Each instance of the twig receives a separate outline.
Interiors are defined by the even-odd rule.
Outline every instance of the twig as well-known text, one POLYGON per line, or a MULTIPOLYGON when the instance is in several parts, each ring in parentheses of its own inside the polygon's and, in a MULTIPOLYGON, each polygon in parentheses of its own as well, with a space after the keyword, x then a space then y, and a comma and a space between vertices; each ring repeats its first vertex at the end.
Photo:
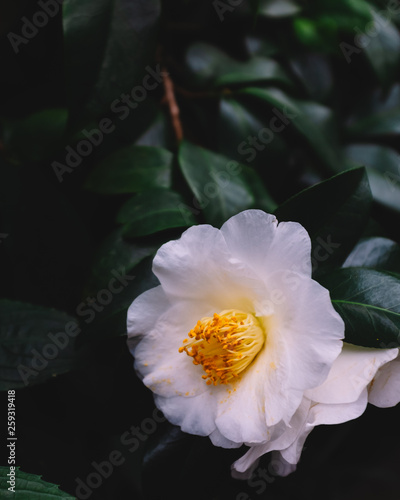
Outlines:
POLYGON ((183 137, 183 131, 182 124, 180 118, 180 111, 175 97, 174 86, 173 82, 171 78, 165 68, 163 68, 165 94, 164 99, 168 106, 170 115, 171 116, 172 124, 178 144, 182 141, 183 137))

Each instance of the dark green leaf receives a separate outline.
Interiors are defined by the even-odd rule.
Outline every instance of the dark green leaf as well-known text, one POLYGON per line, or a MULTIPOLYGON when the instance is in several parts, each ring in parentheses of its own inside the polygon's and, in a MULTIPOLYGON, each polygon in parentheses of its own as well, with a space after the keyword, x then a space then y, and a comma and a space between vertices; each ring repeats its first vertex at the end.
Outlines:
POLYGON ((245 165, 241 165, 242 169, 241 171, 241 175, 243 179, 249 187, 255 200, 253 208, 257 208, 265 211, 269 213, 273 212, 277 207, 277 204, 271 196, 267 190, 262 180, 256 171, 252 168, 245 165))
MULTIPOLYGON (((130 92, 136 85, 141 84, 147 67, 153 65, 157 24, 160 13, 160 0, 148 0, 144 2, 133 2, 129 0, 98 0, 94 3, 90 0, 65 0, 64 5, 63 18, 66 60, 67 85, 73 118, 86 112, 93 116, 100 116, 110 111, 110 107, 114 101, 119 99, 122 93, 130 92)), ((120 101, 116 106, 122 106, 120 101)))
POLYGON ((310 19, 299 16, 294 19, 293 23, 293 27, 296 35, 300 42, 311 47, 315 47, 319 45, 326 48, 326 44, 323 38, 318 31, 318 27, 316 22, 310 19))
POLYGON ((388 271, 398 273, 400 274, 400 246, 393 241, 382 237, 372 237, 361 240, 355 247, 349 255, 343 265, 343 267, 366 267, 388 271))
POLYGON ((345 153, 346 157, 355 165, 362 165, 367 167, 367 171, 373 197, 377 201, 383 205, 396 210, 400 212, 400 177, 399 156, 396 151, 388 147, 370 144, 359 144, 346 147, 345 153))
POLYGON ((364 49, 370 63, 381 82, 387 87, 391 84, 398 70, 400 59, 400 36, 395 26, 387 19, 379 15, 377 11, 372 10, 372 14, 374 20, 372 29, 367 30, 367 33, 363 37, 365 45, 364 49))
POLYGON ((3 299, 0 303, 0 389, 20 388, 31 384, 43 382, 51 377, 67 372, 74 367, 74 361, 73 346, 75 338, 80 331, 76 319, 60 311, 20 302, 11 301, 3 299))
POLYGON ((233 64, 226 68, 226 72, 221 70, 221 65, 216 66, 220 70, 214 84, 219 87, 240 84, 245 84, 268 81, 281 82, 287 86, 291 86, 291 81, 285 72, 275 60, 257 56, 255 56, 246 62, 233 64))
POLYGON ((169 228, 186 227, 195 224, 195 219, 191 213, 187 213, 183 200, 179 194, 172 191, 160 189, 155 189, 150 191, 146 191, 137 195, 126 202, 122 207, 117 216, 117 222, 124 224, 123 231, 123 235, 127 237, 137 237, 152 234, 169 228))
POLYGON ((162 147, 167 149, 171 149, 175 147, 175 140, 169 118, 165 113, 159 112, 151 124, 134 143, 137 145, 162 147))
POLYGON ((365 169, 359 168, 342 173, 303 191, 291 198, 279 207, 275 213, 279 221, 296 221, 300 223, 306 228, 310 235, 313 247, 312 256, 314 272, 318 274, 342 263, 360 237, 368 219, 371 202, 371 194, 365 169))
POLYGON ((97 341, 101 339, 126 335, 126 326, 127 310, 134 299, 147 290, 160 284, 152 271, 152 262, 153 258, 149 256, 144 258, 133 268, 129 271, 122 266, 111 270, 107 277, 107 283, 96 289, 91 289, 90 293, 80 305, 79 314, 82 318, 82 334, 78 337, 77 347, 97 341))
POLYGON ((123 268, 125 272, 129 272, 145 258, 155 254, 158 247, 157 245, 135 243, 127 241, 122 237, 123 228, 121 227, 112 232, 103 242, 97 250, 95 254, 87 287, 88 293, 96 292, 102 288, 106 287, 109 281, 112 277, 112 271, 123 268))
POLYGON ((323 2, 313 2, 304 9, 301 17, 297 16, 294 20, 294 27, 297 35, 301 42, 314 48, 321 52, 321 49, 325 51, 335 53, 344 33, 354 34, 355 27, 364 27, 368 22, 372 21, 371 6, 366 0, 341 0, 340 2, 333 0, 326 0, 323 2))
POLYGON ((223 98, 220 103, 219 116, 220 121, 218 129, 219 137, 219 150, 223 155, 243 163, 246 162, 258 165, 262 168, 268 167, 271 161, 278 161, 287 151, 287 146, 282 137, 282 133, 285 129, 281 129, 281 124, 278 120, 279 133, 271 130, 271 121, 275 126, 278 119, 272 112, 270 119, 270 126, 266 128, 265 117, 265 113, 262 113, 263 116, 259 117, 255 110, 236 100, 231 98, 223 98), (256 149, 252 143, 253 138, 257 140, 258 144, 256 149))
POLYGON ((345 321, 345 342, 366 347, 390 348, 400 346, 400 278, 386 273, 364 268, 346 268, 334 272, 319 279, 320 284, 329 290, 333 306, 345 321))
POLYGON ((255 202, 253 193, 241 174, 242 169, 241 165, 227 158, 185 141, 181 145, 179 153, 179 161, 182 172, 197 201, 193 209, 197 212, 203 209, 205 217, 210 224, 219 226, 230 217, 252 206, 255 202))
POLYGON ((397 136, 400 132, 400 105, 396 106, 390 107, 385 106, 368 115, 352 121, 347 128, 347 132, 351 138, 355 138, 362 137, 360 138, 382 137, 380 136, 386 137, 397 136))
POLYGON ((10 485, 7 481, 11 478, 6 474, 10 474, 10 467, 0 466, 0 497, 5 499, 28 500, 65 500, 74 499, 75 497, 61 491, 57 485, 46 482, 40 476, 24 472, 18 468, 16 469, 15 480, 15 493, 9 490, 10 485))
POLYGON ((306 52, 295 56, 289 61, 292 70, 302 84, 310 99, 317 101, 326 99, 333 89, 333 73, 331 65, 327 57, 322 54, 306 52))
POLYGON ((250 95, 258 99, 278 108, 280 112, 285 115, 287 122, 292 122, 300 134, 302 134, 311 147, 321 163, 331 172, 341 170, 341 159, 337 151, 332 145, 329 136, 323 133, 317 124, 320 119, 326 119, 330 114, 330 109, 312 102, 312 107, 307 106, 307 102, 298 100, 291 98, 278 89, 249 88, 238 92, 241 94, 250 95))
POLYGON ((146 146, 130 146, 119 150, 102 160, 89 176, 86 182, 86 188, 92 191, 105 194, 128 193, 135 193, 158 187, 169 188, 171 184, 171 175, 173 156, 170 152, 162 148, 146 146))
POLYGON ((193 74, 196 82, 200 85, 212 85, 217 87, 238 84, 245 84, 263 81, 272 81, 282 83, 290 86, 291 82, 286 73, 276 61, 270 58, 255 56, 245 62, 241 62, 233 59, 216 47, 205 43, 197 43, 189 48, 186 57, 187 64, 190 70, 193 74))

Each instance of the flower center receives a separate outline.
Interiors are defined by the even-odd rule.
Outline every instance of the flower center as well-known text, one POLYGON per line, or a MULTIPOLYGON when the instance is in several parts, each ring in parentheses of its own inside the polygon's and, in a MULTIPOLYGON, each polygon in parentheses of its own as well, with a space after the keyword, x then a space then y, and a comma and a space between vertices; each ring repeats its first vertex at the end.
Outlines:
POLYGON ((265 334, 258 321, 253 315, 237 310, 225 310, 218 314, 216 312, 213 317, 205 317, 198 321, 196 325, 188 334, 189 339, 183 339, 183 346, 179 348, 179 353, 184 351, 192 358, 195 365, 201 364, 206 374, 202 376, 208 385, 227 384, 238 378, 254 359, 264 344, 265 334))

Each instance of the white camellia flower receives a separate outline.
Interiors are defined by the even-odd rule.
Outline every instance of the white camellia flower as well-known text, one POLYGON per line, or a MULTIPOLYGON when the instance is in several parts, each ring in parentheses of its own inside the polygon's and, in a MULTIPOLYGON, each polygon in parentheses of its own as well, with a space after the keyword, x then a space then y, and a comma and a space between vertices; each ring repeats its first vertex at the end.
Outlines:
POLYGON ((153 263, 153 271, 160 281, 160 285, 140 295, 129 308, 127 325, 130 348, 135 360, 135 369, 154 394, 156 404, 170 422, 181 427, 184 432, 209 437, 215 445, 232 449, 245 444, 251 448, 233 467, 234 477, 248 477, 261 455, 270 451, 278 452, 284 466, 280 473, 286 475, 298 461, 305 438, 316 424, 341 422, 360 416, 366 404, 367 388, 379 367, 394 358, 398 350, 367 350, 346 345, 343 351, 344 323, 332 306, 328 291, 311 278, 311 241, 305 229, 296 222, 278 222, 275 217, 258 210, 247 210, 229 219, 219 230, 209 225, 194 226, 185 231, 179 240, 168 242, 158 250, 153 263))

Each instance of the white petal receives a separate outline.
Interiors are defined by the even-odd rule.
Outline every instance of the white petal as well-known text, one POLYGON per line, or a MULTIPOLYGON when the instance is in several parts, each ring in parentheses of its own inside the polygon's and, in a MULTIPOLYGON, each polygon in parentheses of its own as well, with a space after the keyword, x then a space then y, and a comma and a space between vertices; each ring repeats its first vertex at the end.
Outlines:
POLYGON ((166 310, 158 319, 153 327, 140 342, 134 350, 136 370, 143 374, 143 383, 156 393, 164 397, 181 395, 190 397, 209 390, 216 392, 221 389, 215 387, 209 388, 202 377, 205 373, 201 365, 194 366, 192 359, 184 352, 180 353, 179 349, 188 333, 195 325, 198 319, 210 314, 209 306, 200 302, 186 301, 178 301, 175 305, 166 310))
POLYGON ((170 304, 161 286, 156 287, 146 291, 136 298, 128 309, 127 318, 127 327, 128 337, 133 337, 146 334, 153 329, 154 326, 159 317, 167 310, 170 304))
POLYGON ((396 358, 384 365, 380 367, 374 379, 373 380, 369 389, 369 402, 378 407, 389 407, 394 406, 400 402, 400 359, 398 355, 400 349, 392 349, 392 351, 398 352, 396 358))
POLYGON ((187 398, 179 396, 173 397, 163 397, 156 394, 155 399, 156 406, 160 409, 168 420, 173 424, 181 427, 182 431, 195 435, 208 436, 214 432, 215 428, 215 421, 217 401, 210 392, 206 392, 195 397, 187 398), (204 411, 205 407, 208 410, 204 411))
POLYGON ((252 461, 252 459, 249 455, 246 460, 247 460, 246 464, 248 465, 247 469, 245 465, 244 464, 243 469, 243 473, 242 471, 237 469, 235 465, 237 462, 233 463, 231 467, 231 476, 235 479, 243 480, 247 480, 251 478, 254 472, 258 466, 260 458, 259 457, 252 461))
POLYGON ((311 242, 309 234, 303 226, 296 222, 280 222, 277 228, 276 235, 270 249, 270 253, 267 260, 270 267, 271 271, 281 269, 289 269, 295 272, 311 277, 312 266, 311 261, 311 242))
POLYGON ((168 296, 192 299, 197 299, 199 294, 204 295, 214 283, 214 277, 219 275, 219 268, 229 266, 229 254, 225 243, 219 230, 209 225, 200 225, 191 227, 183 233, 179 239, 168 242, 160 247, 153 261, 153 272, 158 278, 164 290, 168 296))
POLYGON ((309 434, 313 429, 315 427, 306 423, 301 431, 295 440, 288 448, 280 450, 279 454, 282 459, 283 472, 278 474, 284 476, 285 476, 294 471, 296 467, 292 468, 287 467, 287 464, 291 464, 294 466, 298 463, 303 449, 304 444, 309 434))
POLYGON ((246 371, 241 380, 235 383, 226 396, 220 399, 218 407, 218 413, 216 419, 216 425, 221 434, 233 442, 254 442, 258 443, 269 439, 269 433, 266 421, 265 408, 265 402, 266 398, 265 389, 265 380, 269 375, 272 370, 265 362, 266 350, 263 350, 257 357, 253 363, 246 371))
POLYGON ((240 473, 248 473, 248 470, 252 468, 253 463, 260 457, 266 453, 276 450, 281 450, 286 449, 292 445, 302 434, 306 426, 308 415, 309 415, 310 401, 304 398, 300 406, 295 414, 290 421, 290 425, 286 427, 284 432, 283 432, 274 439, 272 439, 268 442, 251 446, 247 453, 233 464, 233 469, 240 473))
MULTIPOLYGON (((137 348, 141 341, 143 342, 143 338, 150 334, 159 318, 163 313, 167 311, 170 306, 169 302, 161 286, 158 286, 143 293, 138 297, 134 301, 128 309, 127 318, 127 332, 128 336, 127 343, 129 349, 132 355, 135 356, 137 348)), ((139 366, 135 363, 135 368, 139 376, 142 378, 150 371, 145 362, 143 366, 139 366)))
POLYGON ((252 303, 253 289, 260 289, 260 280, 246 263, 241 262, 232 256, 220 231, 209 225, 192 226, 183 233, 180 239, 166 243, 158 251, 153 262, 153 271, 158 278, 167 296, 173 301, 181 299, 207 301, 215 306, 215 311, 224 309, 241 308, 247 310, 251 309, 252 303))
POLYGON ((325 425, 342 423, 359 417, 365 410, 368 400, 368 393, 365 387, 361 392, 357 400, 349 403, 335 404, 331 404, 315 403, 312 407, 308 419, 308 423, 313 426, 324 424, 325 425))
POLYGON ((318 387, 306 392, 306 396, 314 401, 329 404, 350 403, 358 399, 362 391, 366 388, 373 378, 380 367, 397 356, 397 350, 387 349, 375 349, 351 345, 351 344, 344 343, 343 349, 340 355, 333 364, 327 379, 318 387))
POLYGON ((223 436, 218 429, 215 429, 209 436, 212 443, 216 446, 222 447, 225 448, 236 448, 240 447, 244 443, 237 443, 230 440, 223 436))
POLYGON ((344 334, 344 323, 332 306, 328 291, 314 281, 291 271, 290 275, 283 273, 275 273, 270 280, 271 286, 282 291, 283 300, 276 304, 275 312, 269 327, 265 349, 268 353, 267 364, 276 367, 265 380, 266 408, 267 425, 274 425, 282 419, 287 423, 301 403, 304 391, 320 384, 325 380, 334 361, 340 353, 344 334))
MULTIPOLYGON (((296 470, 296 466, 297 462, 295 463, 291 463, 285 460, 282 455, 281 451, 273 451, 271 455, 271 467, 273 468, 274 474, 278 476, 285 477, 292 473, 296 470)), ((304 441, 307 436, 306 434, 304 441)))
POLYGON ((311 242, 308 233, 300 224, 293 222, 283 222, 279 224, 275 217, 260 210, 247 210, 231 218, 221 227, 221 231, 227 243, 229 250, 235 257, 251 266, 256 274, 267 278, 270 273, 280 269, 289 269, 299 273, 311 276, 311 242))

